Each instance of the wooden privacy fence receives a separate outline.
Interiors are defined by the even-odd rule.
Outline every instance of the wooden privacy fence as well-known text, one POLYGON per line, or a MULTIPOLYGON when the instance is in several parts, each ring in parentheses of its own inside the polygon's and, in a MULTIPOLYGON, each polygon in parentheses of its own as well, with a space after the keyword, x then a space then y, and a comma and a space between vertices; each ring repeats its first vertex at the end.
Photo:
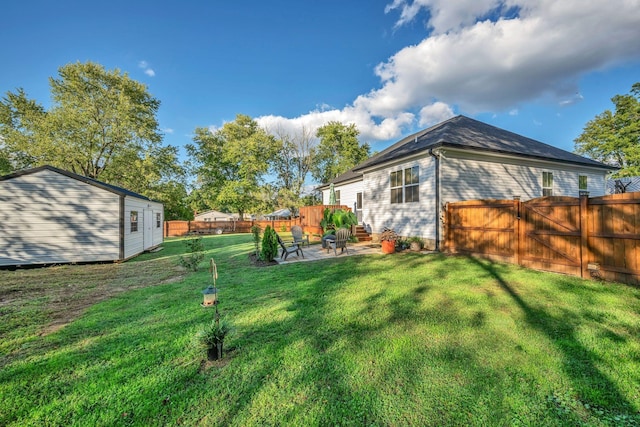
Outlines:
POLYGON ((250 233, 251 227, 255 224, 259 225, 263 231, 268 224, 277 231, 285 230, 289 232, 293 225, 300 225, 305 233, 321 236, 323 232, 319 222, 323 219, 324 210, 328 208, 332 211, 339 209, 351 211, 351 208, 343 205, 317 205, 315 206, 304 206, 299 209, 299 217, 289 220, 265 220, 231 221, 227 220, 221 221, 165 221, 164 226, 164 237, 182 236, 193 233, 204 234, 241 233, 250 233))
POLYGON ((320 226, 320 222, 323 218, 325 208, 333 211, 340 209, 351 211, 351 208, 344 205, 316 205, 314 206, 304 206, 299 208, 299 214, 300 224, 307 233, 323 235, 323 230, 320 226))
POLYGON ((446 218, 445 249, 451 252, 478 254, 535 269, 564 273, 586 278, 592 277, 638 285, 640 281, 640 191, 593 198, 551 197, 545 197, 522 202, 518 200, 481 200, 447 203, 446 218))
POLYGON ((164 237, 183 236, 189 234, 211 234, 234 233, 251 233, 251 227, 255 224, 259 225, 263 231, 268 224, 278 232, 283 230, 290 231, 291 226, 299 224, 299 219, 294 219, 290 220, 266 220, 232 221, 228 220, 222 221, 165 221, 164 226, 164 237))

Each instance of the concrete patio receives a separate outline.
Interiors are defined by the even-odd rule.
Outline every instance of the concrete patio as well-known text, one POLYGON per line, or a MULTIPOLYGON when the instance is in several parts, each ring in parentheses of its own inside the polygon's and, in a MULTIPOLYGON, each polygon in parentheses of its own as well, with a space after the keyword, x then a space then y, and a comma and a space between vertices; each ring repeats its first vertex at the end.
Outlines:
MULTIPOLYGON (((381 252, 380 246, 369 242, 361 242, 357 243, 348 243, 347 250, 342 252, 339 248, 337 252, 336 256, 333 249, 323 249, 321 243, 311 244, 302 248, 304 257, 298 256, 294 253, 288 255, 286 262, 279 257, 275 260, 280 264, 286 264, 298 262, 313 261, 324 259, 337 258, 356 255, 376 254, 380 254, 381 252)), ((280 249, 278 255, 282 252, 280 249)))

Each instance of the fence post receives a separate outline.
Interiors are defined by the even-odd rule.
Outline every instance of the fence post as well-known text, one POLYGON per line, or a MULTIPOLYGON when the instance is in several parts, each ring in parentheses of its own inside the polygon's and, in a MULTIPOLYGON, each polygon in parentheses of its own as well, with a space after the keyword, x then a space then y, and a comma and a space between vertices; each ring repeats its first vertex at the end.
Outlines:
POLYGON ((445 242, 443 250, 445 252, 452 252, 451 248, 452 242, 452 233, 451 220, 452 216, 451 209, 452 211, 451 205, 448 201, 445 205, 446 209, 446 222, 444 225, 446 228, 445 238, 445 242))
POLYGON ((588 265, 590 257, 590 254, 588 242, 588 203, 589 201, 588 192, 581 192, 580 197, 580 206, 579 210, 580 218, 581 242, 580 260, 581 266, 581 278, 587 278, 591 276, 588 270, 588 265))
POLYGON ((520 196, 513 196, 514 208, 514 229, 513 233, 514 239, 514 243, 513 247, 514 253, 514 262, 516 265, 520 265, 521 254, 520 243, 520 196))
POLYGON ((526 243, 525 236, 526 238, 527 219, 525 210, 523 207, 523 203, 518 199, 517 203, 518 211, 517 209, 518 221, 518 231, 517 246, 519 265, 523 265, 524 254, 526 247, 526 243))

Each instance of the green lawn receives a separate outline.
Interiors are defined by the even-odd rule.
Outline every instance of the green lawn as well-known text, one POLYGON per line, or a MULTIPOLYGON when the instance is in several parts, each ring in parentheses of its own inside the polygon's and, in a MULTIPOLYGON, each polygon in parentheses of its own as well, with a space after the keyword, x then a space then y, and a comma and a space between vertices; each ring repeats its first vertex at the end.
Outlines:
POLYGON ((640 289, 622 285, 587 281, 461 257, 406 253, 352 257, 263 268, 250 266, 247 254, 252 250, 251 235, 224 235, 204 238, 208 253, 199 273, 182 272, 175 266, 185 244, 180 240, 166 241, 164 251, 141 256, 122 265, 74 266, 0 272, 0 425, 141 425, 377 425, 505 425, 550 426, 581 425, 640 425, 640 289), (212 256, 219 267, 220 310, 236 329, 226 341, 223 361, 207 362, 205 352, 192 344, 196 329, 212 319, 213 312, 199 306, 209 278, 205 265, 212 256), (72 309, 66 325, 51 326, 59 323, 67 300, 72 309))

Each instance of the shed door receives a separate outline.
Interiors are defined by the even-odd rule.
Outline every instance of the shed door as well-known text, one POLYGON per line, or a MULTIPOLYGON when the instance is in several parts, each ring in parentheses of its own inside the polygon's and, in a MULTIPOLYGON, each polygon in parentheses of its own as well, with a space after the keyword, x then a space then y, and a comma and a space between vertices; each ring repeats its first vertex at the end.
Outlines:
POLYGON ((143 248, 144 250, 148 249, 153 246, 153 211, 144 209, 143 214, 144 212, 143 221, 143 248))

